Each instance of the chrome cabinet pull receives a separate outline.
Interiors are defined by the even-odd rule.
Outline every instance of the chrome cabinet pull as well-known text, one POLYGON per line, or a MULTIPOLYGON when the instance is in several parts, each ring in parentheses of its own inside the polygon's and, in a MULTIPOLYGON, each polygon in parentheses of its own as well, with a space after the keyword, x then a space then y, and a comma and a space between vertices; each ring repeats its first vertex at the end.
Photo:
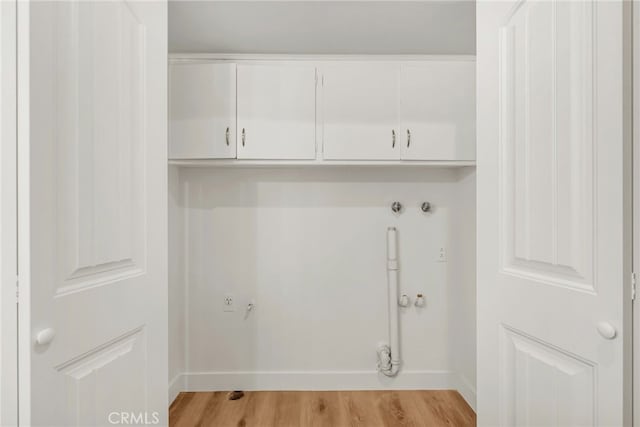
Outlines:
POLYGON ((226 140, 226 144, 228 147, 230 143, 229 139, 230 133, 230 129, 228 126, 226 129, 225 136, 226 140))
POLYGON ((411 141, 411 134, 409 129, 407 129, 407 149, 410 145, 411 141))
POLYGON ((392 130, 392 148, 394 148, 396 143, 396 135, 395 130, 392 130))
POLYGON ((242 132, 242 145, 244 148, 245 144, 245 140, 246 136, 245 134, 245 130, 243 127, 242 132))

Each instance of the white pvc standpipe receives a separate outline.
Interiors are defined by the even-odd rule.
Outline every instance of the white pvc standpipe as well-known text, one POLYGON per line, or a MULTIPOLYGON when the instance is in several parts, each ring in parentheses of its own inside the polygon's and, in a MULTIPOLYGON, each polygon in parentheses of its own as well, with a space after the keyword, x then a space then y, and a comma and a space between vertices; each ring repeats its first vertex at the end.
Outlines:
POLYGON ((383 370, 383 373, 388 376, 394 376, 398 373, 400 366, 399 326, 398 305, 398 271, 397 248, 397 232, 395 227, 389 227, 387 231, 387 265, 388 287, 389 335, 389 345, 391 364, 390 369, 383 370))

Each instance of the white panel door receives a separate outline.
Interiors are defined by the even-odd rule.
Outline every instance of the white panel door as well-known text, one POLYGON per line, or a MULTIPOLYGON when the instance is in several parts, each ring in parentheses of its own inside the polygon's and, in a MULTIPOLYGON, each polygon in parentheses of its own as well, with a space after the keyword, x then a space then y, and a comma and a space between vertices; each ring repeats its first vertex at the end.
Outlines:
POLYGON ((238 114, 237 151, 237 159, 316 159, 315 128, 316 68, 312 65, 282 63, 284 64, 237 65, 237 110, 238 114))
POLYGON ((629 48, 630 2, 541 2, 526 0, 507 2, 479 2, 477 7, 478 57, 478 341, 478 424, 484 426, 619 426, 631 424, 631 330, 630 127, 630 53, 629 48))
POLYGON ((21 344, 20 423, 24 425, 74 426, 157 423, 165 426, 167 422, 167 100, 167 3, 123 1, 103 2, 21 2, 19 30, 19 100, 20 176, 20 218, 29 224, 20 231, 20 334, 21 344))
POLYGON ((236 65, 232 63, 172 63, 169 70, 169 118, 169 159, 236 158, 235 134, 236 130, 236 65))
POLYGON ((400 139, 398 127, 398 84, 399 66, 394 64, 363 62, 330 64, 322 67, 323 83, 322 95, 323 111, 323 157, 327 159, 348 160, 400 160, 400 139))
POLYGON ((401 70, 400 86, 401 156, 402 160, 475 160, 475 116, 476 112, 475 93, 475 60, 434 60, 420 63, 402 65, 401 70))

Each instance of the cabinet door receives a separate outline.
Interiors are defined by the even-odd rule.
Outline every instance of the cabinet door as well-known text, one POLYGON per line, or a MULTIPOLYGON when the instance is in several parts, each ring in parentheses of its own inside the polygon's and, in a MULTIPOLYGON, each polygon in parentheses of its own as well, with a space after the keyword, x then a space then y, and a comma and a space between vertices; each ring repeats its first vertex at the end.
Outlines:
POLYGON ((170 125, 169 158, 178 159, 217 158, 236 158, 235 140, 236 124, 236 65, 224 63, 192 63, 190 64, 171 64, 170 69, 170 125))
POLYGON ((364 62, 356 64, 341 64, 329 65, 323 68, 323 158, 328 159, 353 160, 391 160, 400 158, 398 127, 398 81, 399 67, 395 65, 364 62))
POLYGON ((400 83, 401 89, 401 105, 402 159, 413 160, 475 160, 475 61, 430 61, 419 64, 409 64, 402 66, 400 83))
POLYGON ((316 71, 314 66, 295 64, 238 65, 238 122, 237 153, 239 159, 316 159, 315 139, 315 101, 316 71))

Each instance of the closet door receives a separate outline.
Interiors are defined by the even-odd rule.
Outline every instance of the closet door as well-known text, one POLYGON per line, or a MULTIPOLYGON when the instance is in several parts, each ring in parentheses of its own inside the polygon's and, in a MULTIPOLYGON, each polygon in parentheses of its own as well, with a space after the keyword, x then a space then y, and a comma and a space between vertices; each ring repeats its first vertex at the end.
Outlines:
POLYGON ((323 67, 323 158, 328 159, 351 160, 392 160, 400 158, 400 140, 398 132, 398 79, 399 69, 398 65, 362 62, 330 65, 323 67))
POLYGON ((477 2, 478 89, 477 234, 478 414, 478 426, 625 426, 632 425, 631 353, 632 345, 631 118, 631 2, 545 2, 512 0, 508 2, 477 2))
POLYGON ((237 147, 238 159, 316 159, 315 139, 315 101, 316 71, 314 66, 295 64, 270 64, 266 65, 238 65, 238 124, 237 147))
POLYGON ((175 63, 170 66, 170 125, 169 158, 176 159, 221 158, 236 158, 235 138, 236 116, 236 64, 216 63, 197 63, 185 64, 175 63))
POLYGON ((461 60, 458 61, 432 61, 402 66, 400 84, 400 98, 402 145, 402 160, 475 160, 475 61, 461 60))
POLYGON ((64 2, 18 2, 18 82, 18 122, 19 272, 20 276, 19 319, 19 426, 103 426, 129 424, 168 425, 167 332, 167 3, 135 1, 72 1, 64 2))

